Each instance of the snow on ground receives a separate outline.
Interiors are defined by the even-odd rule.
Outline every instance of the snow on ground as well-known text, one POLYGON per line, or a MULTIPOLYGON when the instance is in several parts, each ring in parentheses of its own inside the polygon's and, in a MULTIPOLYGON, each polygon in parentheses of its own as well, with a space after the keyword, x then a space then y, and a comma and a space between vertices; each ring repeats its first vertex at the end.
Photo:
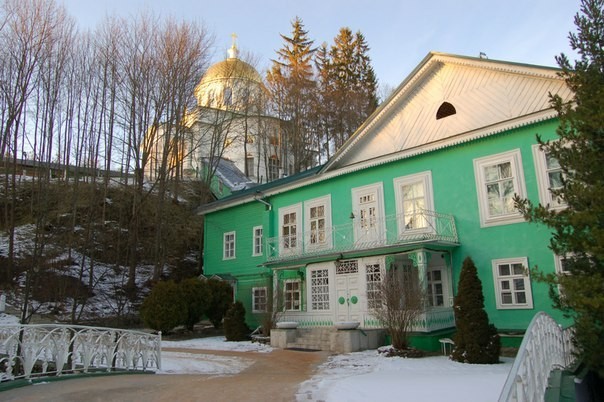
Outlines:
POLYGON ((406 400, 417 402, 447 401, 452 402, 480 402, 497 401, 512 365, 513 359, 502 358, 503 363, 496 365, 473 365, 454 362, 443 356, 437 356, 414 359, 394 357, 384 357, 373 350, 329 357, 328 361, 319 367, 318 371, 312 378, 301 385, 298 391, 298 401, 326 401, 351 402, 373 400, 385 402, 406 400))
POLYGON ((217 350, 243 352, 270 352, 274 349, 267 345, 259 343, 253 343, 248 341, 242 342, 227 342, 225 336, 220 336, 216 337, 211 337, 194 339, 179 341, 170 341, 162 340, 162 348, 179 348, 194 349, 217 350))
MULTIPOLYGON (((417 402, 430 402, 444 400, 451 402, 485 402, 497 400, 513 363, 513 359, 503 357, 500 365, 473 365, 454 362, 443 356, 435 356, 416 359, 409 359, 394 357, 387 358, 373 350, 361 352, 332 356, 320 366, 312 378, 300 385, 297 397, 298 401, 350 402, 376 400, 385 402, 407 400, 417 402)), ((225 361, 222 357, 203 355, 191 355, 162 351, 162 373, 179 374, 204 374, 229 375, 245 369, 248 365, 245 357, 227 358, 233 360, 225 361)), ((268 346, 249 342, 225 342, 224 337, 215 337, 182 341, 162 341, 162 348, 180 348, 240 351, 269 352, 273 349, 268 346)))
POLYGON ((0 313, 0 326, 5 325, 18 324, 19 320, 16 316, 8 314, 2 313, 0 313))
MULTIPOLYGON (((377 400, 384 402, 407 400, 415 402, 429 402, 446 400, 450 402, 485 402, 497 400, 513 363, 513 359, 503 357, 500 365, 473 365, 454 362, 443 356, 435 356, 413 359, 394 357, 385 357, 374 350, 360 352, 331 356, 325 363, 319 366, 312 378, 300 385, 297 395, 297 401, 346 402, 377 400)), ((234 375, 248 368, 254 362, 251 356, 218 356, 196 351, 206 350, 269 353, 273 350, 270 346, 249 342, 227 342, 223 336, 177 341, 162 341, 162 369, 158 374, 214 375, 219 376, 234 375), (170 351, 165 348, 193 349, 191 353, 180 351, 170 351)), ((18 323, 17 317, 6 314, 0 314, 0 325, 14 324, 18 323)))

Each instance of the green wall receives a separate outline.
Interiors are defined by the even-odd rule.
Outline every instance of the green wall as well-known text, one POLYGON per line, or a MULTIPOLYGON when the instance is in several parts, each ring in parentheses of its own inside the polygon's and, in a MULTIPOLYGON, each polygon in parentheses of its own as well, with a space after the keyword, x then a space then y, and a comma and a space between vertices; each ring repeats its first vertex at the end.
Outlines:
POLYGON ((481 228, 473 163, 474 159, 520 148, 528 199, 539 202, 536 176, 531 146, 536 143, 535 137, 538 132, 544 138, 554 138, 557 121, 551 121, 522 128, 414 157, 346 174, 269 197, 264 199, 272 204, 272 210, 268 211, 263 204, 256 201, 208 214, 205 221, 205 238, 204 265, 207 274, 227 273, 241 277, 238 295, 250 312, 251 284, 269 276, 269 270, 258 266, 265 261, 265 255, 252 258, 252 227, 263 224, 265 238, 278 236, 278 212, 281 208, 331 194, 332 225, 349 224, 352 209, 351 188, 383 182, 385 215, 392 215, 396 213, 393 179, 399 177, 431 170, 435 211, 454 215, 460 245, 453 250, 453 277, 456 285, 463 260, 468 256, 472 257, 478 269, 485 297, 485 306, 492 322, 500 329, 525 329, 535 313, 543 309, 561 321, 562 315, 551 308, 547 286, 532 279, 533 309, 497 310, 491 261, 495 259, 517 257, 527 257, 530 266, 549 272, 554 271, 554 256, 547 247, 550 235, 545 227, 525 222, 481 228), (223 232, 236 231, 236 260, 222 261, 223 232))

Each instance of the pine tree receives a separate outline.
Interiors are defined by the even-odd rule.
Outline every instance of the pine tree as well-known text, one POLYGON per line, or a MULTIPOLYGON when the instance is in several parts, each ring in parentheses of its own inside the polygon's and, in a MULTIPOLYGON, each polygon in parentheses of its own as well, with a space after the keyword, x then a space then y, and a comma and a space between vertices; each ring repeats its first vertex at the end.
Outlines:
POLYGON ((544 152, 559 162, 563 175, 561 188, 549 190, 566 205, 566 209, 554 210, 547 205, 536 205, 528 200, 516 199, 516 204, 527 220, 544 224, 553 230, 550 246, 554 253, 565 258, 565 274, 556 276, 552 274, 543 276, 551 287, 555 305, 575 320, 575 341, 580 359, 591 369, 597 371, 604 379, 604 157, 604 0, 582 0, 580 10, 574 18, 578 32, 569 34, 570 46, 580 57, 573 64, 564 53, 556 58, 561 70, 561 75, 575 95, 572 103, 566 103, 557 95, 552 96, 552 105, 557 110, 560 122, 557 132, 558 137, 556 141, 545 142, 537 138, 544 152), (558 284, 563 291, 563 298, 557 294, 558 284))
MULTIPOLYGON (((298 172, 312 166, 315 152, 310 148, 313 143, 311 124, 312 118, 311 114, 314 95, 316 87, 312 65, 313 49, 313 41, 308 37, 308 33, 304 28, 302 20, 298 16, 292 23, 292 36, 280 35, 284 42, 283 47, 277 51, 278 59, 273 61, 273 65, 267 76, 267 81, 275 109, 279 118, 285 121, 282 130, 283 149, 290 154, 293 160, 294 173, 298 172)), ((285 163, 285 159, 280 162, 285 163)))
POLYGON ((500 339, 494 326, 489 324, 488 316, 484 308, 484 299, 481 282, 478 277, 477 270, 471 258, 467 257, 463 263, 459 283, 458 293, 454 301, 454 309, 457 331, 455 335, 455 347, 450 358, 458 362, 477 364, 493 364, 499 362, 500 339))
POLYGON ((316 63, 320 79, 320 105, 324 108, 328 106, 324 113, 326 122, 334 150, 339 149, 346 141, 377 107, 377 82, 368 52, 369 48, 364 37, 360 31, 354 34, 349 28, 345 27, 340 30, 328 52, 324 51, 320 52, 316 63))

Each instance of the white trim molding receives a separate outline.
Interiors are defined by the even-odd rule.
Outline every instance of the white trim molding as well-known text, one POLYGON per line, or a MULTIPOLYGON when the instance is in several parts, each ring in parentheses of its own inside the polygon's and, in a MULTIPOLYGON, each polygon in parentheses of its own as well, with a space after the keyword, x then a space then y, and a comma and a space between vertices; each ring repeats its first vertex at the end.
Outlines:
POLYGON ((533 309, 533 303, 530 276, 528 270, 528 261, 526 257, 519 257, 517 258, 509 258, 492 260, 493 277, 496 295, 496 299, 497 309, 533 309))
POLYGON ((526 189, 521 154, 519 148, 506 152, 474 159, 474 168, 481 227, 485 227, 515 223, 524 222, 524 218, 514 206, 513 198, 516 193, 521 198, 526 198, 526 189))

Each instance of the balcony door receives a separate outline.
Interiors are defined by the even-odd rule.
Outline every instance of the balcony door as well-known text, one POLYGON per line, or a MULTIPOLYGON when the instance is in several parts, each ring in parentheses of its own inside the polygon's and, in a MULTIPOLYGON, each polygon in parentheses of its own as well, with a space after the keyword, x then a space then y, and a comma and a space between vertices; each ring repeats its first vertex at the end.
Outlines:
POLYGON ((376 183, 376 184, 352 189, 353 209, 354 219, 353 219, 355 243, 356 247, 367 248, 381 245, 385 241, 384 226, 383 201, 383 190, 382 183, 376 183))

